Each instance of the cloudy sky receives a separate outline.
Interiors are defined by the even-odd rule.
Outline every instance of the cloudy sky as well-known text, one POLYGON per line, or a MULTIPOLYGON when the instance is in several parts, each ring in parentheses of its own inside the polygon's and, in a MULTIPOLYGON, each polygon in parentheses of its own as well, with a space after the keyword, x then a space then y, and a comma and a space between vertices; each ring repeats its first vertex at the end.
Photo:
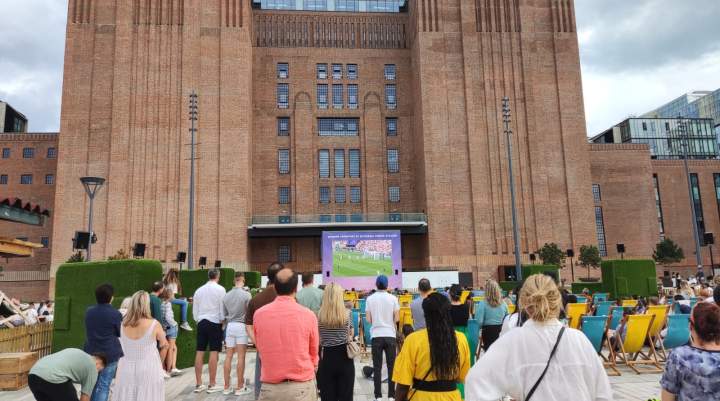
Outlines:
MULTIPOLYGON (((700 89, 718 89, 720 85, 720 0, 576 0, 588 133, 593 135, 628 116, 645 112, 688 91, 700 89)), ((66 12, 67 0, 2 0, 3 9, 13 11, 0 13, 0 87, 0 99, 8 101, 29 118, 31 131, 51 131, 59 129, 59 122, 66 12)))

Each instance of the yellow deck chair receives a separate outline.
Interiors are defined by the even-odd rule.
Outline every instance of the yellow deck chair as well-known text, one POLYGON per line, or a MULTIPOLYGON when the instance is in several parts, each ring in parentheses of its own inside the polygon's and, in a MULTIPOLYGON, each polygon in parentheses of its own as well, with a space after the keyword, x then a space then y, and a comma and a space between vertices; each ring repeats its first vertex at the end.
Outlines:
POLYGON ((399 324, 400 330, 406 324, 413 325, 413 321, 411 311, 409 307, 401 307, 399 313, 399 324))
POLYGON ((643 351, 643 349, 649 336, 649 332, 656 316, 652 314, 647 314, 643 315, 629 315, 624 318, 627 329, 624 341, 619 344, 620 351, 610 347, 610 361, 613 367, 618 363, 624 364, 629 367, 638 374, 645 373, 662 373, 663 371, 658 361, 657 356, 653 342, 650 340, 649 351, 646 355, 643 351), (655 369, 638 369, 635 365, 652 365, 655 369))
POLYGON ((570 303, 566 305, 567 309, 567 316, 569 320, 569 327, 576 329, 578 329, 580 325, 581 317, 587 313, 588 309, 588 305, 585 303, 576 303, 574 304, 570 303))
POLYGON ((483 296, 473 296, 472 299, 472 303, 475 304, 475 303, 483 301, 486 298, 483 296))
POLYGON ((508 314, 512 314, 515 313, 516 307, 516 305, 514 304, 509 304, 508 307, 508 314))
POLYGON ((461 303, 465 303, 471 293, 472 292, 468 290, 464 290, 461 292, 460 301, 461 303))
POLYGON ((668 305, 657 305, 653 306, 649 306, 646 312, 647 315, 654 315, 655 317, 652 325, 649 330, 649 336, 651 340, 655 340, 659 337, 660 331, 665 327, 670 306, 668 305))
POLYGON ((636 300, 623 300, 622 302, 622 306, 623 308, 628 307, 637 307, 638 303, 638 301, 636 300))
POLYGON ((412 302, 413 298, 412 294, 404 294, 398 296, 399 303, 401 307, 405 306, 409 306, 412 302))
POLYGON ((353 306, 353 308, 357 308, 357 304, 358 296, 356 292, 348 291, 347 290, 344 294, 343 298, 345 302, 352 302, 353 306))

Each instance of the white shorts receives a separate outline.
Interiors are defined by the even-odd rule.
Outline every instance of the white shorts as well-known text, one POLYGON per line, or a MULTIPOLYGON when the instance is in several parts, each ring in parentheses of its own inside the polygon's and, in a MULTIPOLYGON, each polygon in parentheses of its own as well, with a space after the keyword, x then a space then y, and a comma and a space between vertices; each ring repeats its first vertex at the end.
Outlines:
POLYGON ((248 345, 248 338, 245 324, 237 322, 230 322, 227 326, 226 331, 226 335, 225 339, 226 347, 233 348, 237 345, 248 345))

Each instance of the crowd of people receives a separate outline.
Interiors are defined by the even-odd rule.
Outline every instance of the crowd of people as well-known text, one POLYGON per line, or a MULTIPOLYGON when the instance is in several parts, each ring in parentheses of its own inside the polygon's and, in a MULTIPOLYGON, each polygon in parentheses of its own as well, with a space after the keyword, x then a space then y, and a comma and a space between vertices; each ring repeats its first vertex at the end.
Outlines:
MULTIPOLYGON (((493 401, 508 397, 517 400, 561 400, 571 394, 574 400, 613 400, 613 393, 602 361, 583 332, 567 327, 565 305, 578 299, 562 289, 547 275, 530 275, 522 286, 504 297, 498 283, 489 279, 484 286, 484 300, 474 304, 457 284, 437 292, 426 278, 418 282, 418 295, 409 305, 413 325, 401 326, 399 298, 388 291, 388 277, 380 275, 365 300, 365 318, 370 327, 372 365, 365 374, 373 379, 374 397, 380 401, 383 396, 383 379, 387 376, 387 398, 398 401, 448 400, 493 401), (471 335, 470 319, 479 326, 479 335, 471 335), (509 303, 516 307, 510 314, 509 303)), ((352 401, 357 350, 352 307, 344 299, 345 289, 336 284, 315 287, 312 274, 299 275, 277 262, 267 268, 268 285, 253 297, 245 288, 243 273, 235 273, 234 286, 229 292, 219 284, 220 270, 208 270, 208 282, 196 290, 192 298, 192 314, 196 324, 195 391, 240 396, 253 394, 256 400, 352 401), (250 343, 257 349, 254 384, 245 383, 245 355, 250 343), (223 369, 223 386, 217 380, 219 354, 224 348, 226 353, 223 369), (207 383, 203 373, 206 352, 208 357, 207 383), (237 355, 234 387, 232 366, 237 355)), ((180 373, 176 367, 177 349, 175 342, 179 329, 191 330, 187 320, 187 300, 175 300, 181 285, 172 271, 161 281, 123 301, 119 311, 112 307, 113 287, 107 283, 96 287, 97 304, 86 311, 86 342, 83 350, 68 349, 39 360, 30 373, 29 386, 38 401, 78 400, 72 383, 81 384, 81 401, 164 401, 164 377, 180 373), (180 319, 174 316, 172 304, 180 305, 180 319)), ((632 313, 642 313, 643 307, 680 298, 698 301, 690 312, 691 343, 671 351, 661 383, 663 400, 720 400, 720 286, 710 296, 705 287, 659 298, 639 299, 632 313)), ((588 303, 594 302, 587 292, 588 303)))

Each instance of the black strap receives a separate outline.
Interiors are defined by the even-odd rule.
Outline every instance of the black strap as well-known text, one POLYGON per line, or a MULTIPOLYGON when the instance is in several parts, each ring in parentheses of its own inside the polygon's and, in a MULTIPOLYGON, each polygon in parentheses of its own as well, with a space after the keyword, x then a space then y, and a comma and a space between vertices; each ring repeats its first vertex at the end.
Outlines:
POLYGON ((414 379, 413 382, 413 387, 416 391, 433 392, 446 392, 453 391, 457 389, 457 380, 441 380, 429 381, 414 379))
POLYGON ((528 394, 525 398, 525 401, 529 401, 534 393, 546 374, 549 367, 551 361, 556 352, 558 346, 565 330, 565 327, 563 326, 560 331, 555 344, 548 359, 548 361, 544 370, 533 386, 528 394))
MULTIPOLYGON (((430 368, 425 375, 421 380, 421 381, 425 381, 425 380, 429 375, 433 369, 432 364, 430 368)), ((418 389, 414 388, 413 389, 413 393, 407 400, 407 401, 411 401, 415 394, 417 393, 418 389)))

